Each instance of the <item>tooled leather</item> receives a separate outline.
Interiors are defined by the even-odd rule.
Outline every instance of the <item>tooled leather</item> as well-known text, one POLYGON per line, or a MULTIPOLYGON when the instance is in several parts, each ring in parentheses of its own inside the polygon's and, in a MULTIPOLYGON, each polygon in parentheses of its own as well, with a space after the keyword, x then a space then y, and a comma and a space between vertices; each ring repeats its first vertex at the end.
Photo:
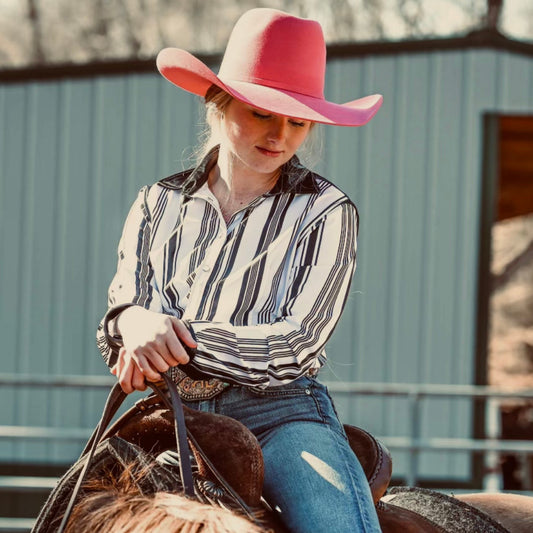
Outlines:
POLYGON ((191 401, 207 400, 216 396, 225 390, 229 384, 216 378, 204 379, 197 379, 189 375, 178 367, 172 367, 171 377, 182 400, 191 401))
MULTIPOLYGON (((224 477, 249 505, 259 505, 261 497, 264 473, 262 456, 259 444, 251 433, 239 422, 224 416, 196 411, 183 407, 187 427, 207 456, 224 477), (220 434, 226 429, 232 436, 235 445, 228 447, 229 439, 220 434)), ((175 438, 171 413, 161 405, 157 397, 150 396, 137 402, 135 406, 121 416, 108 431, 107 436, 116 434, 154 453, 160 453, 173 444, 175 438)), ((205 475, 208 471, 198 454, 194 453, 194 446, 190 446, 195 456, 201 475, 205 475)))
POLYGON ((176 387, 181 398, 187 401, 194 401, 210 399, 222 392, 228 387, 228 384, 217 379, 205 380, 194 380, 187 376, 176 383, 176 387))

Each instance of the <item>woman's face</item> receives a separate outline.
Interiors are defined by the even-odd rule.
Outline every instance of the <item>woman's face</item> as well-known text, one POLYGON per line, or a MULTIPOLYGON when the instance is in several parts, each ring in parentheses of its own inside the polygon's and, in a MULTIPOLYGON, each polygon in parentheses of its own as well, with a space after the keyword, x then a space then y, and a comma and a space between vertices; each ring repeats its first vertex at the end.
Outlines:
POLYGON ((285 163, 293 156, 305 139, 311 127, 311 122, 273 114, 256 108, 233 99, 224 111, 224 115, 221 119, 221 150, 227 150, 232 160, 234 172, 238 169, 256 175, 271 176, 285 163))

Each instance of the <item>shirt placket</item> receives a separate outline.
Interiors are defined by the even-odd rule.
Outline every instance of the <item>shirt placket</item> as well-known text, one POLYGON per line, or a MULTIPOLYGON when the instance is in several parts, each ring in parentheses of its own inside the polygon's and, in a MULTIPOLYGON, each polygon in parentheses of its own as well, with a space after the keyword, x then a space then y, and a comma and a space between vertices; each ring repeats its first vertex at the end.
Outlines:
POLYGON ((201 303, 204 293, 208 288, 208 281, 212 270, 224 246, 228 229, 221 213, 217 200, 205 183, 192 197, 191 201, 201 202, 202 201, 209 203, 216 211, 219 219, 218 229, 218 233, 209 246, 209 248, 202 262, 197 269, 196 276, 189 292, 188 302, 184 314, 184 318, 194 319, 201 303))
POLYGON ((219 257, 225 243, 228 232, 233 231, 235 227, 240 223, 247 210, 256 207, 268 197, 263 195, 255 199, 247 206, 235 213, 227 226, 217 200, 206 184, 204 184, 193 197, 193 201, 204 201, 210 204, 216 211, 219 219, 218 234, 209 247, 209 250, 197 271, 196 277, 189 292, 188 303, 184 313, 184 318, 191 319, 196 319, 198 310, 204 297, 205 291, 210 289, 209 281, 212 283, 217 280, 210 279, 212 271, 219 257))

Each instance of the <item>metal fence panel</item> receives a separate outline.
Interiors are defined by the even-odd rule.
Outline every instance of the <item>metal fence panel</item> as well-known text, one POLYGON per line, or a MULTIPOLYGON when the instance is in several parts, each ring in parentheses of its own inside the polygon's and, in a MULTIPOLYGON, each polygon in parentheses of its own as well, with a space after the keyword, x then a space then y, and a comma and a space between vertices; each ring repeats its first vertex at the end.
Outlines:
MULTIPOLYGON (((473 50, 398 54, 334 59, 328 64, 327 97, 340 103, 374 91, 385 94, 385 103, 375 119, 365 128, 323 128, 324 159, 317 169, 351 195, 361 214, 357 270, 345 313, 329 345, 330 362, 323 378, 333 381, 435 383, 473 383, 474 377, 478 233, 480 202, 482 114, 487 111, 531 112, 533 101, 533 68, 531 59, 492 50, 473 50)), ((94 330, 105 309, 106 291, 116 264, 116 248, 127 209, 141 186, 182 168, 179 162, 196 137, 199 108, 193 97, 178 90, 154 73, 128 74, 0 85, 0 325, 3 342, 0 353, 3 371, 18 373, 84 374, 107 373, 94 345, 94 330)), ((102 391, 53 390, 36 392, 0 387, 0 423, 61 427, 89 427, 95 423, 103 401, 102 391)), ((402 402, 386 398, 351 398, 335 396, 342 419, 383 435, 404 435, 409 414, 402 402)), ((423 412, 423 436, 470 437, 472 416, 470 406, 441 398, 428 403, 423 412)), ((77 443, 31 442, 22 445, 0 440, 0 460, 69 462, 80 452, 77 443)), ((469 458, 460 454, 439 454, 439 461, 426 451, 421 455, 422 475, 462 479, 469 476, 469 458)), ((408 457, 397 454, 395 470, 400 474, 408 469, 408 457)))

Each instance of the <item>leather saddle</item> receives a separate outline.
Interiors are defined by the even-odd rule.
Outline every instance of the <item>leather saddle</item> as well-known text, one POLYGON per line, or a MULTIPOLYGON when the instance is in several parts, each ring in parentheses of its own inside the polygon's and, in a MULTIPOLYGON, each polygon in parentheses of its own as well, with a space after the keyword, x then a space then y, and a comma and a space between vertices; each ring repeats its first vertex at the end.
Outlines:
MULTIPOLYGON (((184 406, 185 422, 194 445, 200 447, 216 469, 250 507, 257 508, 262 507, 263 461, 260 445, 254 435, 242 424, 236 420, 222 415, 192 410, 184 406)), ((392 460, 389 451, 377 438, 361 428, 345 425, 345 430, 350 444, 360 462, 368 480, 383 533, 445 533, 446 530, 422 515, 402 504, 395 504, 383 497, 387 491, 392 473, 392 460)), ((139 401, 119 418, 107 431, 104 438, 116 435, 154 455, 165 452, 175 446, 174 424, 173 413, 162 404, 157 396, 152 395, 139 401)), ((268 525, 278 532, 285 531, 273 517, 268 525)))
MULTIPOLYGON (((185 421, 196 442, 221 474, 249 505, 259 504, 263 479, 263 464, 260 446, 254 435, 242 424, 236 420, 223 415, 196 411, 184 406, 185 421)), ((161 404, 159 398, 154 395, 140 400, 117 420, 107 431, 104 438, 116 435, 156 455, 165 451, 175 445, 174 429, 172 413, 161 404)), ((355 426, 344 425, 350 445, 360 461, 370 486, 374 502, 377 503, 385 493, 390 481, 392 470, 392 460, 389 452, 384 445, 368 432, 355 426)))

